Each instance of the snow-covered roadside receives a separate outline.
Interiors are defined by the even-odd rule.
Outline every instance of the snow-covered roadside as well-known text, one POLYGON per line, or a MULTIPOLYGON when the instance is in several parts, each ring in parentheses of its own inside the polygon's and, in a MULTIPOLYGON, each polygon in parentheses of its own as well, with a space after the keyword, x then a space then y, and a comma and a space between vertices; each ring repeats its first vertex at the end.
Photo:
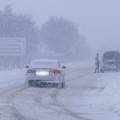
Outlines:
POLYGON ((25 70, 24 70, 16 69, 18 70, 4 71, 0 71, 0 89, 7 89, 17 87, 22 85, 22 87, 25 82, 25 74, 24 76, 25 71, 24 73, 25 70))
POLYGON ((21 90, 22 89, 23 89, 25 81, 24 70, 13 70, 9 71, 0 71, 0 120, 18 120, 16 119, 20 117, 16 115, 18 114, 17 113, 15 109, 13 103, 13 99, 15 95, 16 97, 17 92, 21 90))
POLYGON ((102 78, 101 76, 101 80, 105 80, 106 82, 106 86, 104 90, 101 94, 105 96, 108 96, 104 98, 105 103, 110 105, 111 112, 112 110, 115 114, 116 112, 120 119, 120 72, 117 73, 107 73, 105 76, 104 74, 102 78))
MULTIPOLYGON (((91 70, 89 69, 90 68, 86 69, 86 75, 85 73, 82 77, 81 74, 81 72, 85 72, 85 71, 77 72, 77 78, 73 72, 74 75, 70 81, 70 76, 68 80, 70 84, 68 88, 62 91, 60 95, 59 96, 58 101, 63 104, 61 105, 73 111, 81 116, 85 117, 90 118, 93 120, 104 120, 108 119, 113 120, 119 120, 120 110, 120 86, 120 73, 112 73, 96 74, 88 72, 87 71, 91 70)), ((76 67, 76 70, 80 69, 76 67)), ((69 75, 72 76, 72 75, 73 74, 69 75)), ((75 71, 75 68, 74 69, 75 71)))

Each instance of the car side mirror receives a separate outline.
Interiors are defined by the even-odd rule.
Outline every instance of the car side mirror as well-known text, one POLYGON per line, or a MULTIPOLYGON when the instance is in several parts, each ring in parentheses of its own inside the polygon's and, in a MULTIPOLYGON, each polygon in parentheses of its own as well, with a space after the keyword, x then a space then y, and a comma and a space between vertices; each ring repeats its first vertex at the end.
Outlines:
POLYGON ((29 65, 26 65, 25 68, 28 69, 29 67, 29 65))
POLYGON ((66 69, 66 66, 62 66, 62 69, 66 69))

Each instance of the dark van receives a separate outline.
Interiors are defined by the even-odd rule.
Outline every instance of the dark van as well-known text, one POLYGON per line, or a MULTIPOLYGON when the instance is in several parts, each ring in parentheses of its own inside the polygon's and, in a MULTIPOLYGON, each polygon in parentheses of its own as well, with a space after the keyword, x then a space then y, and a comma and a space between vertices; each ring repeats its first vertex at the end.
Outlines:
POLYGON ((110 71, 119 71, 120 69, 120 52, 118 51, 107 51, 109 52, 105 52, 103 55, 102 60, 102 64, 100 70, 101 72, 110 71))

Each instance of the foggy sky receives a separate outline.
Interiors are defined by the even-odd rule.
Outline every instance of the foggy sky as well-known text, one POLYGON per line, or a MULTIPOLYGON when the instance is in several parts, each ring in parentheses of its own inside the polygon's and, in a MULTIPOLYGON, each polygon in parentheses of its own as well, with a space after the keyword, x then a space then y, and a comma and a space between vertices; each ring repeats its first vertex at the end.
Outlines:
MULTIPOLYGON (((8 4, 12 5, 12 7, 15 13, 19 13, 28 14, 32 15, 34 20, 37 22, 37 26, 39 26, 40 27, 42 23, 43 23, 49 19, 49 17, 54 16, 63 17, 73 21, 79 27, 80 33, 84 34, 87 38, 90 44, 94 46, 95 49, 102 49, 100 48, 102 43, 110 43, 106 41, 111 41, 112 45, 108 46, 110 47, 114 49, 114 48, 118 48, 119 50, 120 36, 120 0, 0 0, 0 8, 1 10, 8 4)), ((101 47, 106 47, 106 45, 104 45, 101 47)))

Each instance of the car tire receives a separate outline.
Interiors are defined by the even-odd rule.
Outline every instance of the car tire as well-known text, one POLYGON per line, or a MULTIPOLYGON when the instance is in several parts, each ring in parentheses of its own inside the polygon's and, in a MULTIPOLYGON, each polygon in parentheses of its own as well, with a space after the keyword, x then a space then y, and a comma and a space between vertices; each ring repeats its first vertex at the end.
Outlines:
POLYGON ((61 83, 59 83, 58 86, 59 89, 65 88, 65 83, 63 82, 61 83))
POLYGON ((33 81, 29 80, 28 83, 28 85, 26 86, 30 87, 34 87, 35 84, 33 83, 36 81, 33 81))
POLYGON ((27 86, 27 87, 31 87, 32 85, 31 81, 28 81, 27 86))
POLYGON ((63 85, 61 85, 63 89, 64 87, 65 89, 65 82, 60 83, 63 85))

